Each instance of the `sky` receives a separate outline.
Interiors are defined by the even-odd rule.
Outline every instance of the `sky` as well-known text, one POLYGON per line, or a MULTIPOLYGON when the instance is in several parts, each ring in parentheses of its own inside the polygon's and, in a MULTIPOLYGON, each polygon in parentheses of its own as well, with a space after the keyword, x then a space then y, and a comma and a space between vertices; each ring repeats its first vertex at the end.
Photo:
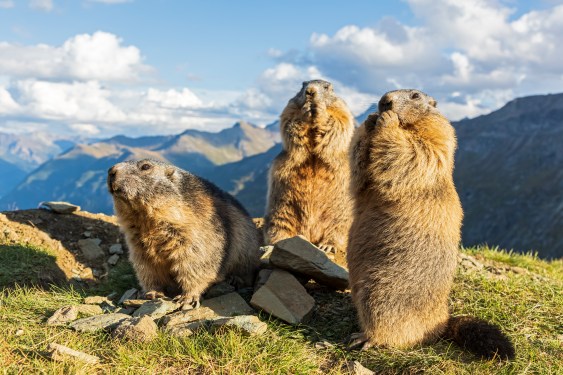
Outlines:
POLYGON ((0 132, 18 133, 44 131, 54 133, 101 137, 123 134, 134 136, 178 133, 189 128, 217 131, 242 119, 262 126, 275 121, 288 100, 300 89, 302 81, 321 78, 333 82, 337 94, 343 97, 354 114, 359 115, 387 91, 402 88, 417 88, 435 97, 441 110, 452 120, 489 113, 515 97, 563 92, 563 0, 518 1, 514 0, 407 0, 401 1, 285 0, 209 1, 101 0, 0 0, 0 132))

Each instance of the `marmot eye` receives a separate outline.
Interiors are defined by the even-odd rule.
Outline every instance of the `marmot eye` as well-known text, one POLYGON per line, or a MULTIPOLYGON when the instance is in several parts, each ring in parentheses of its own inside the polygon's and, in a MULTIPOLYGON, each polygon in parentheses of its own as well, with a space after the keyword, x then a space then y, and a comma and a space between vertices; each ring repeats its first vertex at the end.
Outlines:
POLYGON ((152 166, 150 164, 146 163, 142 165, 141 165, 140 169, 144 171, 151 169, 152 166))
POLYGON ((418 93, 414 93, 411 95, 411 99, 418 99, 420 98, 420 94, 418 93))

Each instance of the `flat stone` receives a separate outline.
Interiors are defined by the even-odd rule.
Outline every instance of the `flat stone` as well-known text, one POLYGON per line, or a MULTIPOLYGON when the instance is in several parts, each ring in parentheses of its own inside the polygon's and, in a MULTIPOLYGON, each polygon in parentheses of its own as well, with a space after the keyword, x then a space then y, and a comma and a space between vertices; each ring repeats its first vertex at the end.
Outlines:
POLYGON ((124 301, 132 299, 136 297, 138 293, 138 291, 136 288, 132 288, 125 291, 119 300, 117 304, 120 305, 124 303, 124 301))
POLYGON ((256 291, 266 283, 266 282, 270 276, 273 270, 271 269, 261 269, 258 273, 258 274, 255 281, 254 287, 254 291, 256 291))
POLYGON ((160 299, 147 301, 138 308, 133 314, 134 317, 148 316, 153 319, 157 319, 179 308, 180 307, 177 303, 160 299))
POLYGON ((144 299, 127 299, 122 302, 123 306, 128 307, 132 307, 137 308, 148 302, 150 300, 144 299))
POLYGON ((100 258, 105 255, 103 251, 99 245, 102 241, 98 239, 92 239, 82 239, 78 241, 78 245, 80 249, 83 256, 87 259, 92 261, 100 258))
POLYGON ((107 263, 113 266, 116 265, 120 258, 120 256, 116 254, 115 254, 113 255, 112 255, 108 258, 107 263))
POLYGON ((144 316, 142 317, 135 317, 131 319, 120 322, 112 333, 114 338, 138 342, 150 342, 158 336, 158 328, 153 319, 148 316, 144 316))
POLYGON ((270 259, 271 264, 277 267, 285 269, 289 271, 308 276, 320 283, 338 289, 346 289, 348 286, 348 271, 328 258, 326 254, 311 243, 302 237, 297 236, 277 242, 274 246, 270 259))
POLYGON ((88 317, 93 316, 100 315, 104 313, 104 310, 98 305, 86 304, 83 304, 75 306, 80 316, 88 317))
POLYGON ((236 289, 234 286, 229 284, 225 282, 222 282, 215 284, 208 289, 205 294, 205 298, 209 299, 224 295, 235 291, 236 289))
POLYGON ((72 358, 88 364, 97 364, 100 360, 98 357, 82 352, 75 350, 59 344, 53 343, 48 344, 48 349, 49 357, 54 361, 64 361, 72 358))
POLYGON ((109 314, 104 314, 85 318, 77 320, 70 324, 70 327, 80 332, 94 332, 98 330, 105 329, 110 329, 114 328, 117 324, 126 319, 130 319, 129 315, 118 313, 111 313, 109 314))
POLYGON ((211 309, 207 307, 200 307, 195 309, 176 312, 162 317, 161 322, 163 326, 168 327, 188 323, 195 321, 202 320, 208 320, 213 319, 219 316, 211 309))
POLYGON ((260 247, 260 263, 262 267, 269 267, 270 265, 270 259, 274 246, 270 245, 266 245, 268 246, 264 246, 260 247))
POLYGON ((243 316, 238 316, 226 318, 221 318, 213 320, 211 324, 211 329, 216 329, 220 327, 236 327, 246 334, 250 336, 254 336, 261 335, 267 331, 267 324, 261 321, 257 316, 251 315, 241 315, 243 316))
POLYGON ((280 269, 274 269, 267 281, 263 286, 254 293, 251 300, 251 305, 291 324, 298 324, 305 321, 309 316, 312 311, 315 304, 314 300, 306 291, 296 278, 288 272, 280 269))
POLYGON ((41 209, 45 209, 56 213, 63 214, 69 214, 77 211, 80 210, 80 206, 74 205, 67 202, 47 201, 49 202, 41 202, 39 208, 41 209))
POLYGON ((109 248, 109 253, 112 254, 122 255, 124 252, 121 244, 112 244, 109 248))
POLYGON ((78 309, 74 306, 64 306, 55 311, 51 317, 49 317, 46 323, 48 325, 63 325, 78 318, 78 309))
POLYGON ((201 320, 197 321, 170 326, 171 327, 166 327, 165 332, 166 332, 174 336, 181 337, 187 337, 193 334, 196 330, 207 327, 209 323, 207 320, 201 320))
POLYGON ((207 307, 214 311, 217 315, 225 317, 240 315, 249 315, 254 313, 254 311, 238 293, 232 291, 232 293, 206 300, 201 303, 201 307, 207 307))
POLYGON ((366 368, 357 361, 349 361, 345 363, 344 368, 345 372, 344 373, 348 375, 373 375, 376 373, 366 368))
POLYGON ((89 296, 84 298, 84 304, 97 305, 105 303, 113 303, 105 296, 89 296))
POLYGON ((130 315, 135 312, 137 308, 133 307, 122 307, 124 308, 120 308, 115 312, 120 313, 130 315))

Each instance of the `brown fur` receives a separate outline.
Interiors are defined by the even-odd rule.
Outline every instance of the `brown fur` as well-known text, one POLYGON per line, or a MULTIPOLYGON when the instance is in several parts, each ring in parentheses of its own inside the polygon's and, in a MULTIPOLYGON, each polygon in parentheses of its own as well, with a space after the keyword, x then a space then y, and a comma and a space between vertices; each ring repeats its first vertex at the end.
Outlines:
POLYGON ((324 250, 335 250, 337 262, 344 263, 349 230, 351 223, 352 206, 349 189, 350 173, 348 151, 354 128, 354 120, 345 103, 333 93, 332 85, 325 81, 316 80, 303 83, 303 89, 289 101, 280 118, 280 125, 283 144, 283 150, 275 159, 270 169, 268 199, 265 222, 265 232, 266 242, 272 244, 280 240, 301 234, 324 250))
POLYGON ((351 149, 353 195, 355 199, 355 215, 350 234, 348 258, 352 296, 358 311, 360 323, 366 337, 371 345, 403 348, 436 340, 445 334, 449 323, 448 299, 456 267, 463 212, 453 181, 454 153, 456 146, 455 131, 447 119, 435 108, 436 102, 426 94, 415 90, 399 90, 384 94, 379 103, 380 114, 371 114, 355 134, 351 149))
POLYGON ((142 160, 116 164, 109 170, 108 187, 114 198, 114 207, 122 230, 125 234, 129 250, 129 256, 143 290, 151 297, 180 294, 184 301, 197 303, 202 293, 213 284, 228 279, 240 287, 252 285, 255 271, 259 263, 259 250, 260 242, 257 230, 250 217, 236 200, 209 182, 173 166, 152 160, 142 160))

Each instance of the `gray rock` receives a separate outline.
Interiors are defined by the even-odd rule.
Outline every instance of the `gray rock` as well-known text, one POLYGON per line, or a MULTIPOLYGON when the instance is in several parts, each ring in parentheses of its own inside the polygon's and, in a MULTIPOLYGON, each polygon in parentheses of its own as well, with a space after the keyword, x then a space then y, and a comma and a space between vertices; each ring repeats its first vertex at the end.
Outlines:
POLYGON ((166 327, 165 332, 166 332, 174 336, 181 337, 186 337, 192 335, 196 330, 207 327, 209 323, 207 320, 201 320, 197 321, 170 326, 171 327, 166 327))
POLYGON ((104 252, 99 245, 102 241, 99 239, 82 239, 78 241, 78 245, 84 257, 89 260, 96 260, 104 256, 104 252))
POLYGON ((110 329, 114 328, 117 324, 126 319, 130 319, 129 315, 118 313, 109 313, 111 314, 106 314, 89 317, 77 320, 70 324, 70 327, 80 332, 94 332, 98 330, 105 329, 110 329))
POLYGON ((309 316, 313 309, 315 302, 313 298, 307 293, 305 289, 294 276, 284 270, 274 269, 267 281, 263 286, 254 293, 251 300, 251 305, 291 324, 298 324, 305 321, 309 316))
POLYGON ((215 284, 208 289, 205 294, 205 298, 209 299, 224 295, 235 291, 235 287, 225 282, 222 282, 215 284))
POLYGON ((46 323, 48 325, 62 325, 75 320, 78 318, 78 309, 74 306, 64 306, 55 311, 51 317, 49 317, 46 323))
POLYGON ((238 293, 232 291, 232 293, 206 300, 201 303, 201 307, 207 307, 214 311, 217 315, 225 317, 240 315, 249 315, 254 313, 254 311, 244 300, 238 293))
POLYGON ((160 320, 163 326, 168 327, 188 323, 195 321, 204 320, 210 320, 218 317, 218 315, 211 309, 207 307, 200 307, 195 309, 176 312, 165 316, 160 320))
POLYGON ((120 308, 115 312, 120 313, 130 315, 134 313, 137 309, 138 308, 133 307, 122 307, 124 308, 120 308))
POLYGON ((267 331, 267 324, 261 321, 257 316, 251 315, 243 315, 234 317, 214 319, 211 323, 211 328, 216 329, 220 327, 236 327, 246 334, 252 336, 261 335, 267 331))
POLYGON ((270 245, 266 245, 268 246, 264 246, 260 247, 260 263, 262 267, 269 267, 270 265, 270 259, 274 246, 270 245))
POLYGON ((121 244, 117 243, 118 244, 114 244, 109 247, 109 253, 112 254, 122 255, 124 252, 121 244))
POLYGON ((180 307, 177 303, 160 299, 150 300, 141 305, 133 314, 134 317, 148 316, 153 319, 157 319, 179 308, 180 307))
POLYGON ((108 258, 107 263, 113 266, 116 265, 120 258, 120 256, 116 254, 115 254, 113 255, 112 255, 108 258))
POLYGON ((69 359, 67 358, 72 358, 88 364, 97 364, 100 360, 98 357, 81 352, 56 343, 49 343, 48 348, 49 357, 54 361, 64 361, 69 359))
POLYGON ((127 299, 122 302, 123 306, 127 307, 131 307, 138 308, 150 300, 144 299, 127 299))
POLYGON ((47 201, 49 202, 41 202, 38 208, 51 211, 56 213, 63 214, 69 214, 80 210, 80 206, 75 205, 65 202, 47 201))
POLYGON ((255 281, 254 287, 254 291, 256 291, 265 284, 268 279, 270 276, 273 270, 271 269, 261 269, 258 274, 255 281))
POLYGON ((99 305, 85 304, 75 306, 76 310, 77 309, 79 315, 82 316, 87 317, 104 314, 104 310, 99 305))
POLYGON ((89 238, 92 236, 92 232, 88 231, 84 231, 86 232, 83 232, 83 236, 89 238))
POLYGON ((319 283, 338 289, 346 289, 348 286, 348 271, 329 259, 326 254, 308 241, 300 236, 296 236, 288 239, 282 240, 276 243, 270 257, 270 261, 272 265, 303 275, 309 276, 319 283))
POLYGON ((114 338, 138 342, 150 342, 158 336, 158 328, 153 319, 148 316, 144 316, 142 317, 138 317, 123 321, 118 324, 112 334, 114 338))
POLYGON ((120 305, 121 305, 127 300, 133 299, 137 296, 138 292, 139 291, 135 288, 132 288, 125 291, 119 300, 117 304, 120 305))
POLYGON ((376 373, 366 368, 357 361, 348 361, 344 366, 345 374, 350 375, 373 375, 376 373))

